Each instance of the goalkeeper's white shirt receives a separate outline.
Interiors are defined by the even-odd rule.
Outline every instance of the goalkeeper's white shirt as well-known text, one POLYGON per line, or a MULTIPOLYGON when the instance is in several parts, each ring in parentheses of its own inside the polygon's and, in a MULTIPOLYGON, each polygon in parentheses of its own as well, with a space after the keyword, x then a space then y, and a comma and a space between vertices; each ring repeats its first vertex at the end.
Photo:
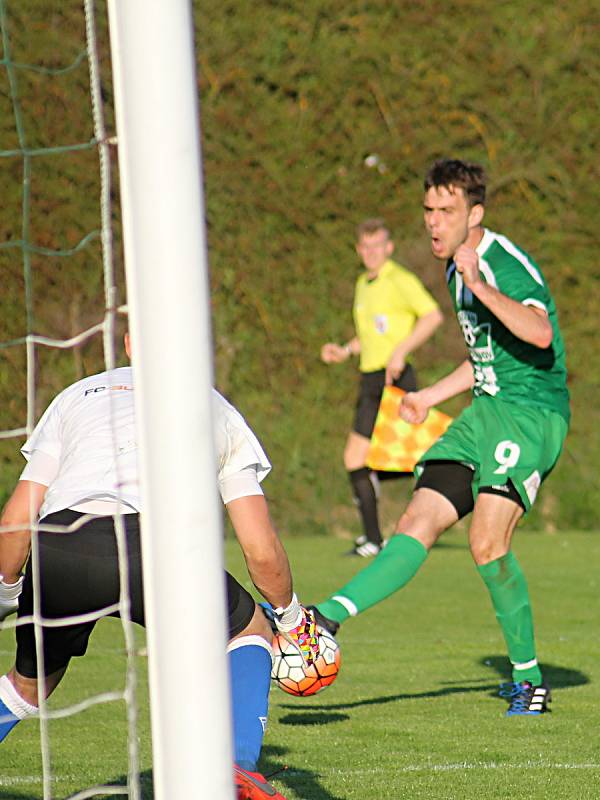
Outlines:
MULTIPOLYGON (((119 507, 122 513, 141 512, 141 501, 139 492, 132 367, 123 367, 86 378, 65 389, 50 404, 22 449, 22 453, 28 462, 20 477, 49 486, 40 513, 41 517, 67 508, 88 513, 110 515, 116 513, 119 507)), ((259 482, 269 473, 271 466, 261 446, 239 412, 213 389, 213 411, 217 460, 217 479, 224 504, 244 496, 262 494, 259 482)))

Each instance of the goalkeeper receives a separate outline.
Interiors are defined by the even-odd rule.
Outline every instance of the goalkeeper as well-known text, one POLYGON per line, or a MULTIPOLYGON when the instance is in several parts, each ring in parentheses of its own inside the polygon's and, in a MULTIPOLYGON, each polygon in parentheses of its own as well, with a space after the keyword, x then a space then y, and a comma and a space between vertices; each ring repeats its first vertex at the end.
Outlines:
POLYGON ((532 507, 542 481, 550 474, 560 454, 570 418, 564 348, 558 324, 555 304, 540 270, 528 255, 506 238, 483 227, 486 182, 482 167, 450 159, 436 162, 425 177, 424 218, 434 256, 444 263, 449 290, 470 357, 451 373, 428 388, 404 396, 401 413, 406 422, 423 423, 430 408, 460 393, 472 389, 473 401, 422 458, 417 468, 416 490, 389 543, 370 566, 358 573, 347 585, 318 606, 317 622, 333 631, 344 620, 371 607, 408 583, 423 564, 429 551, 441 535, 458 520, 473 511, 469 534, 470 554, 487 589, 508 649, 513 680, 503 691, 510 699, 509 715, 536 715, 547 710, 550 694, 537 662, 531 606, 525 577, 510 544, 519 519, 532 507))
MULTIPOLYGON (((138 483, 133 381, 130 366, 83 379, 61 392, 50 405, 21 451, 28 462, 2 514, 0 540, 0 620, 17 610, 19 618, 33 614, 33 575, 29 556, 31 524, 40 518, 39 553, 42 616, 51 619, 98 612, 98 617, 118 614, 120 583, 113 515, 123 514, 128 556, 130 613, 133 621, 144 626, 143 591, 139 528, 141 507, 138 483)), ((216 391, 213 400, 219 488, 244 555, 251 579, 265 599, 277 610, 277 624, 284 634, 297 643, 309 663, 318 651, 313 617, 301 607, 294 594, 287 555, 272 525, 260 483, 271 467, 258 441, 239 413, 216 391)), ((281 798, 256 770, 267 717, 270 680, 272 630, 248 592, 227 572, 229 631, 228 657, 231 671, 236 784, 239 798, 281 798)), ((34 627, 32 623, 16 626, 17 660, 9 674, 0 677, 0 742, 20 720, 37 713, 37 666, 34 627)), ((62 678, 72 657, 84 655, 96 620, 43 629, 43 659, 47 697, 51 694, 62 678)), ((129 355, 129 338, 124 342, 129 355)))

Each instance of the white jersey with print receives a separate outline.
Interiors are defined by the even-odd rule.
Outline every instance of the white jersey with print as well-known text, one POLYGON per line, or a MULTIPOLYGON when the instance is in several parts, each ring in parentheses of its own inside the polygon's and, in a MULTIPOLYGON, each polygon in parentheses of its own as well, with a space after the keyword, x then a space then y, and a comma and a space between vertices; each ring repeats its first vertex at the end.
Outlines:
POLYGON ((217 462, 217 476, 222 499, 225 504, 241 497, 262 494, 259 483, 269 473, 271 466, 260 444, 240 413, 221 395, 213 389, 213 422, 215 429, 215 442, 217 462))
MULTIPOLYGON (((141 511, 141 500, 139 494, 132 367, 123 367, 86 378, 62 391, 50 405, 21 450, 28 462, 20 478, 49 486, 40 513, 41 517, 68 508, 88 513, 110 515, 116 513, 120 505, 122 513, 141 511)), ((270 464, 260 444, 237 410, 213 389, 213 411, 217 460, 217 478, 223 502, 228 503, 240 497, 263 494, 259 483, 270 471, 270 464)))
POLYGON ((132 370, 129 366, 87 377, 65 389, 50 404, 22 449, 22 453, 29 462, 21 475, 21 479, 35 481, 48 486, 40 513, 41 517, 68 508, 101 514, 104 507, 109 514, 121 502, 123 512, 138 512, 141 506, 137 472, 137 451, 132 370))

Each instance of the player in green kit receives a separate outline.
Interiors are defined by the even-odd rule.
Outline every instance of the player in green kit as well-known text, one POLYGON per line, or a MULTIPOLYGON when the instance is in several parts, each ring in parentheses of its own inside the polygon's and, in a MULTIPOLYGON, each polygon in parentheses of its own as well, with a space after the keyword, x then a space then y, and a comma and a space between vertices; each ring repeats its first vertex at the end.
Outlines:
POLYGON ((510 545, 517 522, 533 505, 540 485, 554 467, 561 451, 570 418, 564 348, 557 321, 556 309, 543 275, 529 256, 505 237, 484 228, 485 176, 481 166, 450 159, 436 162, 425 176, 424 218, 434 256, 446 263, 447 284, 470 357, 449 375, 427 388, 404 396, 401 413, 406 422, 422 423, 430 408, 470 388, 473 400, 418 463, 415 492, 388 544, 369 566, 357 574, 349 583, 317 607, 317 621, 334 632, 342 621, 371 607, 404 586, 420 568, 438 537, 458 520, 473 511, 468 540, 474 562, 486 586, 505 639, 514 679, 500 690, 510 700, 508 715, 536 715, 546 711, 551 692, 544 682, 536 656, 532 614, 526 580, 510 545))

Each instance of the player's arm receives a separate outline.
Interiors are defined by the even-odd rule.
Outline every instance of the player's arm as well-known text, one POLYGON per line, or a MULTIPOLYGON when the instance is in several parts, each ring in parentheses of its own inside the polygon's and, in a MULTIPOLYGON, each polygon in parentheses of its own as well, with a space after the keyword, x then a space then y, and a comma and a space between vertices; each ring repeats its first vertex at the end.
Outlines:
POLYGON ((21 592, 23 579, 21 573, 29 555, 31 536, 30 526, 36 521, 48 486, 28 480, 20 480, 4 508, 0 520, 0 621, 18 609, 18 598, 21 592))
POLYGON ((451 373, 430 386, 416 392, 407 393, 402 399, 400 414, 405 421, 414 424, 419 424, 425 421, 429 409, 459 394, 472 388, 474 384, 474 374, 471 362, 467 359, 451 373))
POLYGON ((271 522, 266 501, 263 495, 251 495, 233 500, 226 505, 235 532, 243 552, 251 579, 260 593, 272 606, 276 626, 286 639, 296 645, 306 664, 311 665, 317 656, 319 647, 314 616, 301 605, 293 592, 291 572, 287 555, 271 522))
POLYGON ((238 498, 227 503, 226 507, 235 533, 243 553, 249 574, 254 584, 262 596, 275 608, 286 608, 292 600, 293 592, 291 572, 286 552, 272 524, 264 495, 251 495, 238 498))
POLYGON ((526 305, 507 296, 494 287, 483 281, 479 269, 479 257, 475 250, 463 245, 456 252, 454 259, 457 269, 463 276, 465 284, 472 292, 505 326, 514 335, 521 340, 541 349, 549 348, 553 338, 553 329, 547 314, 545 310, 531 305, 526 305))
POLYGON ((439 308, 435 308, 417 320, 414 327, 409 336, 397 345, 390 359, 386 368, 386 384, 391 384, 393 380, 399 376, 406 366, 406 360, 409 355, 415 351, 430 338, 443 321, 443 314, 439 308))
POLYGON ((4 508, 0 521, 2 529, 0 533, 0 573, 6 583, 14 583, 18 578, 29 554, 31 535, 30 527, 37 519, 47 489, 45 485, 27 480, 20 480, 4 508))

